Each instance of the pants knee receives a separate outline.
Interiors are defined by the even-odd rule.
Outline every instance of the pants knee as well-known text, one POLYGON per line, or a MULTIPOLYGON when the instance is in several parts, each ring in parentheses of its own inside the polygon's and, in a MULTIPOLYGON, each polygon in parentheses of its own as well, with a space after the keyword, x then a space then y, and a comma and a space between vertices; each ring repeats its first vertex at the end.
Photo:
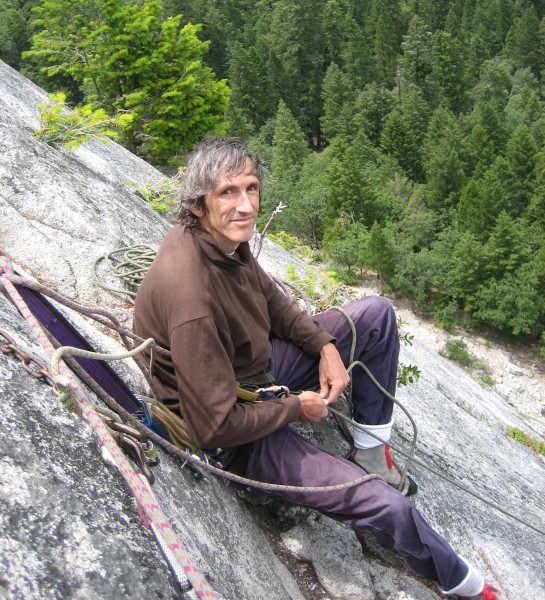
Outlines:
POLYGON ((395 312, 392 304, 387 298, 380 296, 368 296, 355 302, 362 313, 366 314, 366 318, 379 321, 384 320, 388 321, 395 318, 395 312))

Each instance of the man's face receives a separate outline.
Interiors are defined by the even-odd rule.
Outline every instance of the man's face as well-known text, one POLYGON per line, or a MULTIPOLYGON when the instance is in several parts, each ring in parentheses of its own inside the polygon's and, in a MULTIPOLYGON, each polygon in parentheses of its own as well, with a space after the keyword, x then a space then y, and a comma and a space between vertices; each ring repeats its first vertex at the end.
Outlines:
POLYGON ((259 198, 260 186, 258 177, 253 173, 254 169, 252 163, 248 158, 245 172, 229 177, 219 176, 213 191, 206 194, 205 199, 206 212, 199 209, 193 211, 200 221, 201 226, 209 232, 216 240, 221 250, 227 254, 234 252, 240 243, 250 240, 254 232, 259 206, 259 198))

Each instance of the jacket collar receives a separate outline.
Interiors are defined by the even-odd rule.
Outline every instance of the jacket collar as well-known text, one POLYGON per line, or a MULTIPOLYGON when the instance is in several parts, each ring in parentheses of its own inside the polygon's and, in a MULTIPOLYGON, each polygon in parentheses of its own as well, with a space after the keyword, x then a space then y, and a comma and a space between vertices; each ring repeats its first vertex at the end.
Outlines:
POLYGON ((234 269, 239 268, 249 263, 253 256, 250 249, 248 242, 244 242, 239 245, 236 252, 232 255, 226 255, 219 247, 213 236, 207 231, 200 229, 192 229, 193 236, 197 244, 208 260, 222 268, 229 269, 234 269))

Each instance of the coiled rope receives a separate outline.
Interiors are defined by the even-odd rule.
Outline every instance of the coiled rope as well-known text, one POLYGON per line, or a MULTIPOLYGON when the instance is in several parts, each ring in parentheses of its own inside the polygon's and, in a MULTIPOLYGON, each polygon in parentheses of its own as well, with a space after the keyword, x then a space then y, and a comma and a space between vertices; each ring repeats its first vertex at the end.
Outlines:
POLYGON ((103 289, 119 295, 123 295, 128 296, 131 301, 135 298, 137 290, 144 276, 156 255, 157 249, 147 245, 142 244, 128 247, 119 248, 103 256, 101 256, 94 261, 92 271, 94 280, 97 285, 103 289), (105 285, 99 278, 97 274, 98 266, 101 261, 105 261, 110 270, 110 274, 123 282, 125 288, 116 288, 105 285))

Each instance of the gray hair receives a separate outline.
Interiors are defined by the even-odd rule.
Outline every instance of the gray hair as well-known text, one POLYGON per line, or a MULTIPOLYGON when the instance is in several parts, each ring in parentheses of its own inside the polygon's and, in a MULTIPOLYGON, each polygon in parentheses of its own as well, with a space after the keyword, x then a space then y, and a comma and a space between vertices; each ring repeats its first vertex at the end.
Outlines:
POLYGON ((214 190, 219 177, 225 177, 239 175, 245 171, 248 159, 253 163, 253 172, 259 180, 261 189, 264 176, 264 163, 262 159, 248 150, 247 146, 240 140, 236 138, 219 138, 203 141, 189 157, 186 168, 181 177, 181 182, 179 194, 179 203, 173 215, 175 221, 190 227, 199 227, 199 219, 192 212, 197 209, 206 211, 205 200, 205 195, 214 190))

